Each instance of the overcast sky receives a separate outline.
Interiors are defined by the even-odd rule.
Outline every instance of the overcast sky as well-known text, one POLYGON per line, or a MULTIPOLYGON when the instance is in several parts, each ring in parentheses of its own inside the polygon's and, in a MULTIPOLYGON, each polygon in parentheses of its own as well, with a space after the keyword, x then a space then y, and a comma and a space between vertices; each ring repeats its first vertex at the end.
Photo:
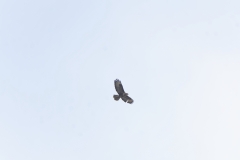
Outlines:
POLYGON ((240 0, 175 0, 171 1, 147 0, 104 1, 90 0, 86 1, 72 0, 39 0, 35 1, 25 0, 0 0, 0 160, 161 160, 240 160, 240 153, 240 56, 240 0), (135 100, 132 105, 124 103, 122 100, 114 101, 112 96, 116 93, 113 82, 117 78, 121 80, 125 90, 135 100))

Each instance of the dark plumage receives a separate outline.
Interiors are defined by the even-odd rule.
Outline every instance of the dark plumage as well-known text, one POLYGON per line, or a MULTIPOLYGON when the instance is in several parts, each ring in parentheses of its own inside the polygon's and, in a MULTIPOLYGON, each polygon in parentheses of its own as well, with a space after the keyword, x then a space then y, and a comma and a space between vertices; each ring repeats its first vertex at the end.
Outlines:
POLYGON ((118 94, 119 95, 115 95, 113 96, 114 100, 118 101, 120 98, 125 102, 132 104, 134 102, 133 99, 128 96, 128 93, 125 93, 124 89, 123 88, 122 84, 120 80, 116 79, 114 82, 115 88, 118 94))

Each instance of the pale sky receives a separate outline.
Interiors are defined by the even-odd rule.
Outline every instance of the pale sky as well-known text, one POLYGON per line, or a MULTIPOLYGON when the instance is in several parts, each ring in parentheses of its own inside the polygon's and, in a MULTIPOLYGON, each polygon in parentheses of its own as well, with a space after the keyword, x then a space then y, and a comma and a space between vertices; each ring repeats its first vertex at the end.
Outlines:
POLYGON ((240 153, 240 48, 240 0, 220 0, 148 1, 144 0, 112 1, 43 0, 39 1, 21 0, 0 0, 0 160, 215 160, 240 160, 240 153), (113 94, 116 94, 113 81, 117 78, 121 80, 125 90, 134 100, 133 104, 127 104, 122 101, 113 101, 113 94))

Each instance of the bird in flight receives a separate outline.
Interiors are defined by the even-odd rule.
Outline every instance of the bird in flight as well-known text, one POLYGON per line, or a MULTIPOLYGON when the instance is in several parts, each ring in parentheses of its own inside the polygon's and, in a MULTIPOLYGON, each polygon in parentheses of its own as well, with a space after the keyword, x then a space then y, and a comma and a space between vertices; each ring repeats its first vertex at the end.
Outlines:
POLYGON ((125 102, 132 104, 134 102, 133 99, 128 96, 128 93, 125 93, 124 88, 123 90, 123 86, 120 80, 116 79, 114 82, 115 88, 118 94, 119 95, 113 95, 114 100, 118 101, 120 98, 125 102))

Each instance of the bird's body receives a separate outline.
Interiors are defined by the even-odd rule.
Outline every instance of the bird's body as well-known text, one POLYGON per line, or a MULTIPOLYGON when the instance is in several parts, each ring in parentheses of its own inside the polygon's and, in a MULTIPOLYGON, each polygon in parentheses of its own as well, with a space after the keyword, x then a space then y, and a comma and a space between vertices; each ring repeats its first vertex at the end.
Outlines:
POLYGON ((122 84, 120 80, 116 79, 114 82, 115 88, 118 94, 119 95, 115 95, 113 96, 114 100, 118 101, 120 98, 125 102, 132 104, 134 102, 133 99, 128 96, 128 93, 125 93, 124 89, 123 88, 122 84))

